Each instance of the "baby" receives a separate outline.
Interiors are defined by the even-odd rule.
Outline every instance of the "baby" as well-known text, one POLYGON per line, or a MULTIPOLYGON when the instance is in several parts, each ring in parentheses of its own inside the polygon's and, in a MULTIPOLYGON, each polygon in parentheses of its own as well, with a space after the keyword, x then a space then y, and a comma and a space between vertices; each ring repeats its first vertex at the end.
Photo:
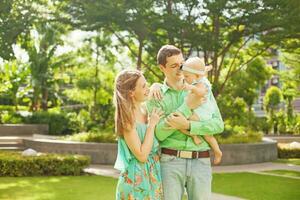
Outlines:
MULTIPOLYGON (((211 89, 211 85, 207 77, 207 72, 213 68, 210 66, 205 66, 202 60, 198 57, 194 57, 186 60, 186 62, 182 65, 181 69, 183 72, 185 82, 184 84, 184 88, 190 91, 187 96, 186 100, 190 100, 195 102, 199 102, 199 107, 195 109, 193 115, 188 120, 196 121, 203 120, 207 120, 211 118, 213 113, 213 108, 211 105, 212 101, 214 101, 213 94, 211 89), (206 97, 206 100, 203 104, 201 98, 198 98, 203 94, 201 87, 202 83, 206 86, 208 90, 206 97)), ((204 139, 208 142, 212 149, 215 155, 214 164, 218 164, 221 162, 222 154, 216 139, 210 135, 204 135, 204 139)), ((193 138, 194 144, 201 144, 201 139, 197 135, 192 135, 187 131, 185 129, 184 134, 188 135, 193 138)))
MULTIPOLYGON (((211 85, 207 77, 207 72, 211 70, 211 66, 205 66, 202 60, 198 57, 194 57, 186 60, 186 62, 180 67, 183 72, 184 77, 183 84, 183 89, 190 91, 186 97, 186 101, 191 101, 200 106, 193 110, 193 115, 188 120, 196 121, 207 120, 211 118, 214 111, 213 109, 212 102, 215 101, 213 94, 211 90, 211 85), (203 83, 207 90, 206 100, 203 104, 203 83)), ((215 165, 221 163, 222 153, 216 139, 210 135, 204 135, 204 139, 208 142, 212 149, 215 155, 214 162, 215 165)), ((159 100, 162 98, 160 90, 161 84, 154 83, 151 87, 150 95, 159 100)), ((194 143, 198 145, 202 142, 200 138, 196 135, 190 134, 190 132, 186 130, 179 130, 184 134, 192 138, 194 143)))

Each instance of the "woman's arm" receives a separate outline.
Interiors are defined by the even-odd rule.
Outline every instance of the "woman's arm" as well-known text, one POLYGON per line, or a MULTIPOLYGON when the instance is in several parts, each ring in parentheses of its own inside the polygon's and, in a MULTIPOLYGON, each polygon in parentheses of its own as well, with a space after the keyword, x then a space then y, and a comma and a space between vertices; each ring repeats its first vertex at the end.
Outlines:
POLYGON ((151 125, 153 126, 148 126, 144 140, 144 142, 142 143, 135 129, 132 130, 128 132, 124 133, 124 138, 126 143, 130 150, 134 155, 140 162, 146 162, 149 154, 151 151, 153 144, 154 132, 154 128, 155 126, 151 125))
POLYGON ((140 162, 146 162, 151 151, 153 145, 154 135, 154 131, 155 127, 159 120, 162 113, 159 109, 154 109, 150 117, 149 124, 146 131, 143 143, 141 141, 135 128, 135 127, 129 131, 125 132, 124 134, 124 138, 126 143, 130 150, 134 155, 140 162))

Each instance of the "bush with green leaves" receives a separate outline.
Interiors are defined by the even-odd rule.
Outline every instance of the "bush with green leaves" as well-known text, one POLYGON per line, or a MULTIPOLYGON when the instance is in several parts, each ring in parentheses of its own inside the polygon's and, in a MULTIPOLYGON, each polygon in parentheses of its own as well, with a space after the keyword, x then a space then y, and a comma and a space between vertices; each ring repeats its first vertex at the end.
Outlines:
POLYGON ((254 131, 242 126, 232 126, 228 124, 227 125, 225 121, 225 128, 223 133, 216 136, 217 141, 221 144, 243 143, 254 143, 261 142, 262 140, 263 135, 262 133, 258 131, 254 131))
POLYGON ((73 175, 83 175, 83 169, 90 165, 90 158, 86 156, 76 155, 71 155, 49 154, 43 154, 36 156, 22 156, 21 152, 16 152, 0 151, 0 176, 50 176, 73 175))
POLYGON ((15 112, 9 111, 0 111, 0 123, 5 124, 19 124, 24 122, 24 117, 23 117, 19 114, 15 112))
POLYGON ((74 115, 72 114, 68 114, 61 112, 60 113, 56 112, 45 112, 41 111, 43 112, 34 112, 32 115, 25 119, 25 123, 40 124, 48 124, 49 126, 49 134, 54 135, 64 135, 72 133, 78 131, 79 129, 78 121, 74 120, 74 115))
POLYGON ((248 114, 247 105, 245 101, 242 98, 238 97, 234 99, 233 97, 225 96, 223 98, 223 96, 218 100, 218 104, 220 108, 220 109, 223 119, 226 119, 227 123, 228 125, 228 122, 231 126, 234 125, 243 126, 247 126, 249 125, 248 114))
POLYGON ((250 128, 254 131, 261 131, 265 134, 269 134, 270 130, 272 127, 267 118, 265 117, 253 117, 253 119, 251 121, 250 128))
POLYGON ((61 138, 64 140, 77 141, 84 142, 88 142, 105 143, 116 143, 117 139, 115 134, 111 132, 83 132, 81 133, 80 133, 63 137, 61 138))

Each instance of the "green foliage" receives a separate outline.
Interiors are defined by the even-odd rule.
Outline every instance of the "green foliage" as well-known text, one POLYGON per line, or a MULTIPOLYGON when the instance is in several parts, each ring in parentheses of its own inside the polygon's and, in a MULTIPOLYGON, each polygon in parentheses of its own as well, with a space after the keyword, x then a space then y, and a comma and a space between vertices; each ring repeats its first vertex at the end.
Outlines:
POLYGON ((258 97, 259 93, 258 89, 263 87, 268 79, 270 79, 271 75, 273 71, 271 67, 266 65, 265 61, 261 58, 260 57, 255 59, 246 66, 245 70, 241 70, 240 72, 233 76, 231 80, 229 81, 228 86, 226 89, 226 93, 233 96, 234 97, 241 97, 246 103, 249 109, 253 105, 255 101, 258 97))
POLYGON ((174 44, 180 48, 186 57, 192 54, 204 53, 205 62, 214 65, 210 78, 215 88, 214 94, 223 94, 228 82, 235 74, 239 72, 258 56, 264 54, 270 46, 280 45, 287 40, 298 38, 299 29, 300 9, 296 1, 286 2, 280 0, 264 1, 231 1, 151 1, 143 0, 126 2, 101 0, 96 2, 92 0, 83 1, 75 0, 65 4, 64 11, 70 15, 68 19, 78 28, 89 31, 94 30, 106 31, 114 34, 120 44, 128 49, 130 55, 139 68, 141 67, 156 77, 162 79, 161 74, 156 66, 155 55, 162 44, 174 44))
MULTIPOLYGON (((0 105, 0 112, 3 111, 8 111, 13 112, 11 111, 16 111, 14 106, 10 105, 0 105)), ((24 111, 28 110, 28 107, 24 106, 18 106, 18 109, 22 111, 24 111)))
MULTIPOLYGON (((30 111, 37 111, 60 106, 67 107, 76 104, 82 110, 72 110, 70 114, 64 114, 49 117, 44 114, 33 114, 26 122, 49 123, 51 131, 55 134, 89 131, 95 128, 113 128, 113 113, 112 98, 114 78, 118 70, 129 67, 136 67, 143 70, 148 82, 163 80, 162 74, 157 66, 155 55, 162 44, 174 44, 181 49, 185 57, 197 55, 203 56, 206 63, 214 66, 209 76, 213 86, 213 91, 219 103, 223 117, 230 126, 239 126, 258 131, 262 129, 267 133, 270 125, 282 132, 299 133, 299 121, 292 111, 292 100, 298 95, 299 81, 299 52, 300 8, 296 0, 286 2, 281 0, 255 1, 211 1, 207 0, 201 1, 123 1, 89 0, 39 1, 5 0, 0 2, 0 57, 4 58, 4 64, 0 66, 0 89, 0 103, 15 105, 17 110, 19 105, 28 105, 30 111), (283 82, 282 95, 287 105, 286 114, 274 113, 278 106, 273 104, 276 98, 270 96, 266 100, 270 120, 265 124, 256 119, 251 108, 258 96, 258 92, 273 72, 266 64, 264 60, 270 55, 267 51, 270 47, 275 48, 283 47, 286 51, 283 59, 291 71, 279 76, 283 82), (29 56, 28 63, 22 63, 18 60, 10 60, 14 57, 12 49, 13 44, 21 46, 29 56), (89 32, 77 34, 86 38, 78 44, 67 37, 70 29, 89 32), (60 47, 72 47, 73 51, 59 55, 60 47), (131 57, 131 62, 125 59, 131 57)), ((23 121, 12 113, 5 112, 1 114, 3 121, 15 123, 23 121)))
POLYGON ((226 120, 226 124, 233 125, 247 126, 248 124, 248 118, 247 113, 248 111, 246 102, 241 98, 239 97, 235 98, 228 96, 221 96, 219 101, 218 102, 219 107, 222 114, 222 117, 226 120))
POLYGON ((105 143, 116 143, 117 141, 116 136, 114 133, 96 132, 84 132, 76 134, 75 134, 61 138, 64 140, 77 141, 84 142, 88 142, 105 143))
POLYGON ((21 115, 15 112, 7 111, 0 111, 0 123, 5 124, 16 124, 23 123, 24 119, 21 115))
POLYGON ((73 114, 59 113, 53 112, 55 113, 40 111, 42 112, 34 112, 31 117, 30 115, 28 118, 25 118, 25 123, 40 124, 48 124, 49 126, 49 134, 56 135, 63 135, 72 133, 78 131, 79 129, 78 121, 77 121, 72 118, 73 114), (68 118, 71 117, 72 119, 68 118))
POLYGON ((15 56, 13 52, 13 44, 17 43, 18 36, 25 32, 28 32, 31 27, 32 23, 40 17, 41 13, 38 8, 43 5, 42 0, 2 0, 0 3, 0 55, 3 59, 8 60, 14 58, 15 56))
POLYGON ((22 156, 20 152, 10 152, 0 151, 0 172, 1 176, 49 176, 72 175, 80 175, 83 173, 83 169, 90 164, 90 158, 85 156, 73 155, 46 154, 42 154, 37 156, 22 156))
POLYGON ((18 105, 20 100, 24 97, 26 93, 29 89, 28 84, 28 80, 29 70, 27 65, 22 63, 15 60, 14 61, 6 62, 2 65, 0 65, 0 82, 4 83, 0 85, 0 97, 2 93, 3 94, 8 97, 13 102, 11 103, 15 106, 15 110, 18 110, 18 105))
POLYGON ((283 99, 282 91, 277 87, 273 86, 271 86, 267 91, 264 97, 264 98, 263 102, 265 111, 267 112, 268 116, 269 123, 271 123, 273 127, 273 133, 278 133, 278 125, 280 118, 283 118, 277 113, 274 112, 278 110, 279 110, 279 105, 282 103, 283 99))
POLYGON ((99 126, 103 128, 111 127, 113 122, 113 110, 112 99, 114 79, 116 74, 112 65, 111 64, 99 66, 88 60, 91 59, 87 56, 81 65, 72 72, 74 79, 74 87, 71 88, 64 91, 64 93, 69 99, 82 104, 87 105, 88 110, 80 111, 79 116, 83 121, 82 127, 87 126, 87 131, 93 126, 99 126))
POLYGON ((250 126, 252 130, 257 131, 261 131, 265 134, 268 134, 272 127, 271 123, 269 123, 268 119, 265 117, 253 117, 251 120, 250 126))
POLYGON ((283 98, 283 96, 281 90, 277 87, 273 86, 268 89, 264 98, 264 102, 265 110, 268 112, 272 112, 276 109, 278 109, 279 104, 282 102, 283 98))
POLYGON ((251 130, 246 128, 242 126, 231 126, 225 122, 225 129, 223 133, 219 135, 216 135, 216 137, 217 141, 221 144, 244 143, 254 143, 261 142, 263 134, 260 132, 251 130))

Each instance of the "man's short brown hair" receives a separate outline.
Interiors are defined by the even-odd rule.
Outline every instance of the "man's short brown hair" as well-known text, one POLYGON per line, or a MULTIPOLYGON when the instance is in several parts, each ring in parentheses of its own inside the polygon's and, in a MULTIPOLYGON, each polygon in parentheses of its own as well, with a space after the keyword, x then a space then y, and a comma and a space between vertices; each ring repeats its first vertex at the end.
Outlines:
POLYGON ((166 63, 167 57, 171 57, 171 56, 180 54, 182 53, 181 50, 176 47, 172 45, 166 45, 162 46, 158 52, 157 57, 157 63, 163 65, 167 64, 166 63))

